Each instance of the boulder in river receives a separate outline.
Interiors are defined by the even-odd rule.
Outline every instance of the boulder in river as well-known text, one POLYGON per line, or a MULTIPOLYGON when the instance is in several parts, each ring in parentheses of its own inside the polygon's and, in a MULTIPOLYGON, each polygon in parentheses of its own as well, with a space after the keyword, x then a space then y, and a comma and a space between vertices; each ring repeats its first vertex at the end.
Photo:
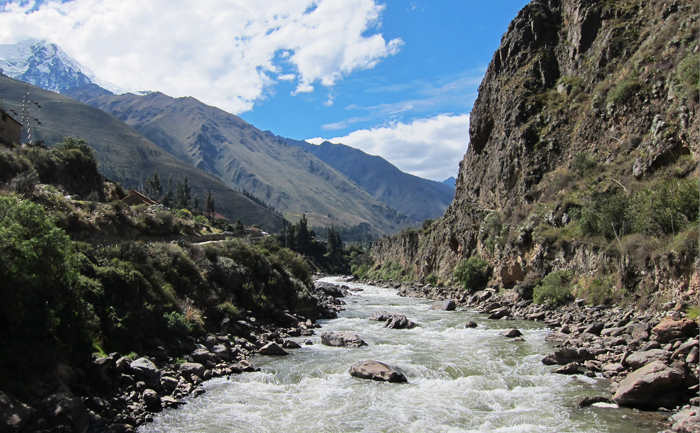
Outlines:
POLYGON ((324 282, 316 282, 315 287, 316 289, 321 291, 327 295, 332 297, 337 298, 345 297, 347 293, 341 287, 330 283, 324 282))
POLYGON ((523 335, 518 329, 514 328, 511 328, 501 332, 500 335, 508 338, 512 338, 519 337, 523 335))
POLYGON ((510 316, 511 313, 508 307, 501 307, 491 310, 489 313, 488 319, 497 320, 510 316))
POLYGON ((394 367, 374 360, 365 360, 367 361, 359 362, 351 366, 349 371, 352 376, 360 378, 391 382, 407 382, 407 379, 404 374, 394 367))
POLYGON ((465 323, 465 328, 476 328, 478 326, 476 322, 469 320, 471 321, 467 321, 466 325, 465 323))
POLYGON ((384 326, 385 328, 396 329, 410 329, 418 326, 404 315, 395 314, 391 318, 387 320, 384 326))
POLYGON ((393 313, 385 311, 376 311, 370 316, 368 320, 373 321, 385 321, 390 319, 397 313, 393 313))
POLYGON ((437 310, 452 311, 456 309, 456 305, 454 301, 452 300, 443 300, 445 301, 440 301, 433 304, 431 307, 432 310, 437 310))
POLYGON ((329 346, 340 347, 358 347, 365 346, 368 344, 361 339, 358 335, 346 332, 328 332, 321 335, 322 344, 329 346))
POLYGON ((614 402, 607 397, 599 396, 590 396, 588 397, 584 397, 577 405, 578 408, 585 408, 597 403, 606 403, 610 404, 614 402))
POLYGON ((572 362, 567 364, 552 371, 553 373, 562 374, 578 374, 579 372, 580 364, 577 362, 572 362))
POLYGON ((274 342, 270 342, 260 348, 259 353, 265 355, 280 356, 289 355, 284 349, 274 342))

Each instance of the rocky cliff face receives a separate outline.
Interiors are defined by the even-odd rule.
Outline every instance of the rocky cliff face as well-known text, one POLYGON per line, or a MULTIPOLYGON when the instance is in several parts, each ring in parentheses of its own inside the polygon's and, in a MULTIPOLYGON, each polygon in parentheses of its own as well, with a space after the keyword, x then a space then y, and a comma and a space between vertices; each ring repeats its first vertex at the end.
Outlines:
POLYGON ((697 222, 686 222, 683 230, 671 229, 656 235, 662 245, 649 246, 639 239, 652 233, 613 225, 606 236, 590 234, 579 217, 606 196, 639 201, 643 190, 653 197, 662 186, 698 178, 698 6, 695 2, 558 0, 534 0, 512 21, 486 72, 471 116, 470 145, 460 166, 455 199, 444 215, 428 230, 410 232, 381 241, 373 250, 377 267, 398 264, 420 280, 433 273, 448 282, 458 262, 476 254, 488 259, 493 269, 490 285, 521 288, 534 285, 551 270, 569 270, 584 278, 607 277, 613 292, 665 289, 667 297, 697 291, 697 222), (668 240, 674 237, 684 248, 668 240))

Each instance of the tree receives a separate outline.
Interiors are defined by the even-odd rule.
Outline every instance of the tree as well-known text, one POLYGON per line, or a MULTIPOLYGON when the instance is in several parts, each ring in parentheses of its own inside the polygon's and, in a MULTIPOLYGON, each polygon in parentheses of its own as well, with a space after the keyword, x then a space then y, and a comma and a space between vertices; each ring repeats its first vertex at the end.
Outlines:
POLYGON ((308 230, 308 226, 305 214, 303 214, 300 220, 296 225, 295 231, 296 239, 296 251, 302 253, 307 252, 308 248, 310 244, 310 235, 308 230))
POLYGON ((152 177, 147 178, 146 185, 145 194, 152 199, 157 200, 161 197, 162 193, 162 187, 157 170, 156 169, 152 177))
POLYGON ((201 215, 203 212, 198 193, 194 195, 192 207, 191 209, 194 215, 201 215))
POLYGON ((237 219, 235 224, 234 227, 234 231, 239 234, 243 234, 244 232, 244 226, 240 220, 241 219, 237 219))
POLYGON ((173 187, 172 174, 170 174, 168 180, 168 190, 164 196, 161 202, 165 207, 171 208, 174 204, 174 196, 173 187))
POLYGON ((204 211, 204 215, 208 218, 210 222, 212 222, 215 216, 215 200, 212 195, 210 190, 208 190, 207 195, 205 200, 204 211))

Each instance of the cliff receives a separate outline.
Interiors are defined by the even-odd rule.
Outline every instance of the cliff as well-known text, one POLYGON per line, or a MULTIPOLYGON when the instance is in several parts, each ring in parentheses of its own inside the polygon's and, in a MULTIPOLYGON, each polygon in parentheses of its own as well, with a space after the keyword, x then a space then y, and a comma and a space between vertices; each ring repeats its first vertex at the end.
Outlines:
POLYGON ((471 115, 470 144, 460 168, 455 197, 444 216, 427 229, 408 231, 377 243, 372 252, 375 261, 372 276, 387 275, 381 270, 400 266, 405 279, 412 278, 423 281, 431 274, 444 283, 450 283, 456 265, 465 258, 479 255, 490 262, 489 285, 516 289, 527 297, 544 276, 556 270, 571 271, 576 283, 575 294, 596 302, 626 299, 631 302, 673 299, 698 293, 697 181, 698 177, 698 6, 695 2, 556 0, 535 0, 521 10, 509 26, 487 70, 471 115))

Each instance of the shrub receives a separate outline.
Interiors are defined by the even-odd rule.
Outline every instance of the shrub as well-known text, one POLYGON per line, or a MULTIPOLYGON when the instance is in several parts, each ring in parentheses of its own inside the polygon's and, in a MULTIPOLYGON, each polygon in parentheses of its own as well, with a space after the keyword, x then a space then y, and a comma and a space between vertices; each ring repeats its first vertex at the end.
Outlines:
POLYGON ((618 83, 614 88, 609 91, 607 98, 607 102, 617 104, 626 103, 632 99, 639 91, 641 87, 640 83, 635 77, 630 77, 618 83))
POLYGON ((459 282, 463 284, 466 289, 474 291, 484 288, 488 280, 490 272, 490 267, 488 261, 479 256, 474 256, 463 260, 455 267, 454 276, 459 282))
POLYGON ((169 331, 178 336, 185 336, 194 330, 194 326, 188 321, 186 316, 176 311, 172 311, 163 315, 166 322, 166 326, 169 331))
POLYGON ((438 276, 434 273, 430 273, 429 275, 425 277, 425 282, 435 287, 438 281, 438 276))
POLYGON ((597 159, 593 156, 585 152, 579 152, 574 156, 571 164, 572 170, 578 174, 582 178, 587 176, 594 171, 598 164, 597 159))
POLYGON ((630 222, 628 218, 628 212, 629 202, 628 197, 622 192, 613 194, 607 193, 598 194, 593 197, 591 203, 583 208, 579 222, 580 227, 583 233, 599 234, 604 236, 609 239, 620 237, 630 232, 630 222))
POLYGON ((572 300, 573 298, 570 287, 570 284, 572 280, 572 273, 565 271, 554 271, 546 276, 543 280, 541 284, 535 287, 533 293, 533 301, 538 304, 548 303, 549 304, 555 304, 564 303, 572 300))

